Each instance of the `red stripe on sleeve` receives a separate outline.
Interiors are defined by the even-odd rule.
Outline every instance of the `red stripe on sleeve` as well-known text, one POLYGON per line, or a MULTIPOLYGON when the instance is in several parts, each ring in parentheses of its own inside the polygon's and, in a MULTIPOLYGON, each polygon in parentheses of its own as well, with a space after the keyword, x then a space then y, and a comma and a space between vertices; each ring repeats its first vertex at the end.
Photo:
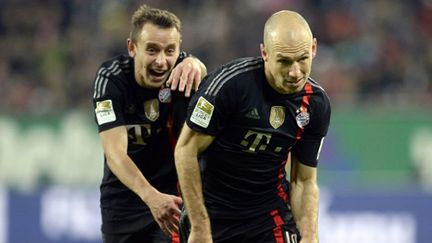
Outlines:
MULTIPOLYGON (((302 103, 300 107, 300 111, 307 110, 307 108, 308 108, 311 95, 313 92, 312 86, 310 83, 306 83, 304 90, 305 88, 305 92, 306 90, 304 97, 303 95, 302 103)), ((296 138, 297 140, 301 139, 302 135, 304 131, 304 128, 300 128, 300 126, 296 134, 296 138)))

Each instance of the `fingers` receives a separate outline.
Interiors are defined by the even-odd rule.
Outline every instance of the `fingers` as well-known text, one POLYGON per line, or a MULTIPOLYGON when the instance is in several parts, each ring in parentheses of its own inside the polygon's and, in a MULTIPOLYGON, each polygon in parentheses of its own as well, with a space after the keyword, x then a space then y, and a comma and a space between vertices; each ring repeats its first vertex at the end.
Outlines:
POLYGON ((191 69, 192 67, 192 65, 189 65, 190 68, 185 68, 182 73, 180 79, 179 87, 178 88, 181 92, 185 91, 185 86, 187 92, 188 87, 187 87, 191 81, 189 75, 192 74, 193 74, 191 69))
POLYGON ((181 77, 180 80, 179 87, 179 91, 185 91, 185 96, 188 97, 192 94, 191 93, 192 89, 197 90, 199 85, 201 81, 201 75, 200 71, 194 70, 189 71, 191 72, 184 72, 181 77))
POLYGON ((190 96, 191 92, 195 82, 197 82, 197 80, 195 80, 195 76, 197 75, 197 72, 190 72, 187 77, 185 83, 186 88, 185 91, 185 96, 188 97, 190 96))
POLYGON ((192 89, 197 90, 199 85, 201 81, 201 72, 200 68, 193 64, 189 62, 182 62, 175 67, 172 71, 166 83, 173 91, 177 89, 181 92, 185 92, 185 96, 188 97, 190 96, 192 89))
POLYGON ((165 234, 170 235, 174 232, 178 232, 179 219, 179 215, 176 210, 175 212, 174 209, 169 216, 167 213, 166 215, 162 215, 160 219, 158 220, 157 221, 160 227, 165 234))
POLYGON ((166 83, 170 87, 172 91, 176 90, 178 88, 179 91, 183 92, 185 87, 185 83, 187 82, 188 76, 192 69, 192 65, 189 63, 180 63, 172 70, 170 75, 166 83))
POLYGON ((196 72, 196 73, 193 80, 194 80, 194 90, 197 91, 201 82, 201 72, 196 72))
POLYGON ((178 85, 181 73, 181 69, 180 71, 179 68, 174 68, 170 74, 170 75, 166 83, 168 87, 170 87, 172 91, 176 90, 178 85))
POLYGON ((173 233, 178 233, 178 219, 176 223, 176 221, 165 221, 160 223, 159 225, 161 229, 165 234, 170 235, 173 233))
POLYGON ((166 224, 166 229, 167 227, 168 232, 172 233, 175 232, 177 233, 178 232, 179 218, 178 216, 174 216, 172 217, 168 220, 166 224))
POLYGON ((183 204, 183 201, 181 197, 173 196, 174 202, 178 205, 183 204))
POLYGON ((161 229, 165 234, 170 235, 174 232, 178 232, 178 228, 179 220, 181 212, 177 205, 182 202, 181 198, 179 197, 170 195, 169 197, 165 197, 165 202, 159 204, 157 215, 155 218, 158 224, 161 229))

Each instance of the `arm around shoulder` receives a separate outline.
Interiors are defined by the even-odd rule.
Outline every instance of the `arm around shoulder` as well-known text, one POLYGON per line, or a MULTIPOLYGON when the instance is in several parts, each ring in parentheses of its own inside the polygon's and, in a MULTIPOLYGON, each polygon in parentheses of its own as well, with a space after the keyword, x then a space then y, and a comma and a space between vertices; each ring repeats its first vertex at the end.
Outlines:
POLYGON ((185 59, 185 60, 189 60, 189 58, 200 71, 200 78, 203 79, 207 74, 207 69, 205 65, 201 60, 194 56, 190 56, 185 59))
POLYGON ((171 86, 171 90, 175 90, 177 89, 182 92, 184 91, 186 98, 190 96, 192 89, 197 90, 200 84, 202 79, 207 75, 207 69, 205 65, 197 57, 190 56, 185 58, 185 59, 175 66, 170 75, 167 81, 167 85, 171 86))

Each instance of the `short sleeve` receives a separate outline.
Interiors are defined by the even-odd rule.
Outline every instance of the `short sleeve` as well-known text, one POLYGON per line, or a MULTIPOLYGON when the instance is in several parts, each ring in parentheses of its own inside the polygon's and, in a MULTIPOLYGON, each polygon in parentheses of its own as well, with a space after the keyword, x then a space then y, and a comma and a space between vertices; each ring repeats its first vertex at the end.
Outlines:
POLYGON ((196 131, 210 135, 215 136, 227 126, 228 118, 233 114, 236 107, 236 102, 233 98, 235 95, 235 86, 227 80, 221 82, 218 78, 218 72, 210 74, 204 78, 197 92, 193 96, 190 102, 188 109, 186 123, 192 129, 196 131))
POLYGON ((311 108, 311 119, 309 124, 305 128, 301 138, 295 145, 293 149, 293 153, 294 153, 301 163, 312 167, 316 167, 319 159, 320 152, 324 142, 324 139, 327 134, 328 129, 330 121, 331 111, 330 103, 326 93, 322 93, 316 97, 311 103, 310 110, 311 108))
POLYGON ((124 97, 122 92, 125 92, 120 86, 115 77, 103 66, 98 70, 95 80, 94 85, 93 105, 95 120, 98 127, 98 131, 101 132, 108 129, 119 126, 124 125, 125 121, 123 112, 124 102, 124 97))

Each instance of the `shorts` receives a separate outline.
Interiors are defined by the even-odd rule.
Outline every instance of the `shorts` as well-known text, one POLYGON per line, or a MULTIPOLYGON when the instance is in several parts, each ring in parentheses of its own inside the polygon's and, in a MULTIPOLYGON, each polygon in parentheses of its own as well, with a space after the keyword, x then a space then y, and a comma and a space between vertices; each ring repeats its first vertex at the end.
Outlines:
POLYGON ((171 237, 164 234, 157 224, 152 224, 151 227, 141 230, 137 232, 127 233, 111 234, 103 233, 103 242, 106 243, 164 243, 179 243, 179 238, 177 234, 173 234, 171 237))
MULTIPOLYGON (((293 219, 291 212, 287 209, 277 209, 272 211, 267 214, 247 219, 223 219, 215 218, 210 216, 211 220, 212 235, 214 243, 248 243, 252 242, 257 243, 300 243, 301 237, 293 219)), ((183 210, 181 216, 179 229, 180 243, 186 243, 187 241, 190 230, 190 225, 185 210, 183 210)))

